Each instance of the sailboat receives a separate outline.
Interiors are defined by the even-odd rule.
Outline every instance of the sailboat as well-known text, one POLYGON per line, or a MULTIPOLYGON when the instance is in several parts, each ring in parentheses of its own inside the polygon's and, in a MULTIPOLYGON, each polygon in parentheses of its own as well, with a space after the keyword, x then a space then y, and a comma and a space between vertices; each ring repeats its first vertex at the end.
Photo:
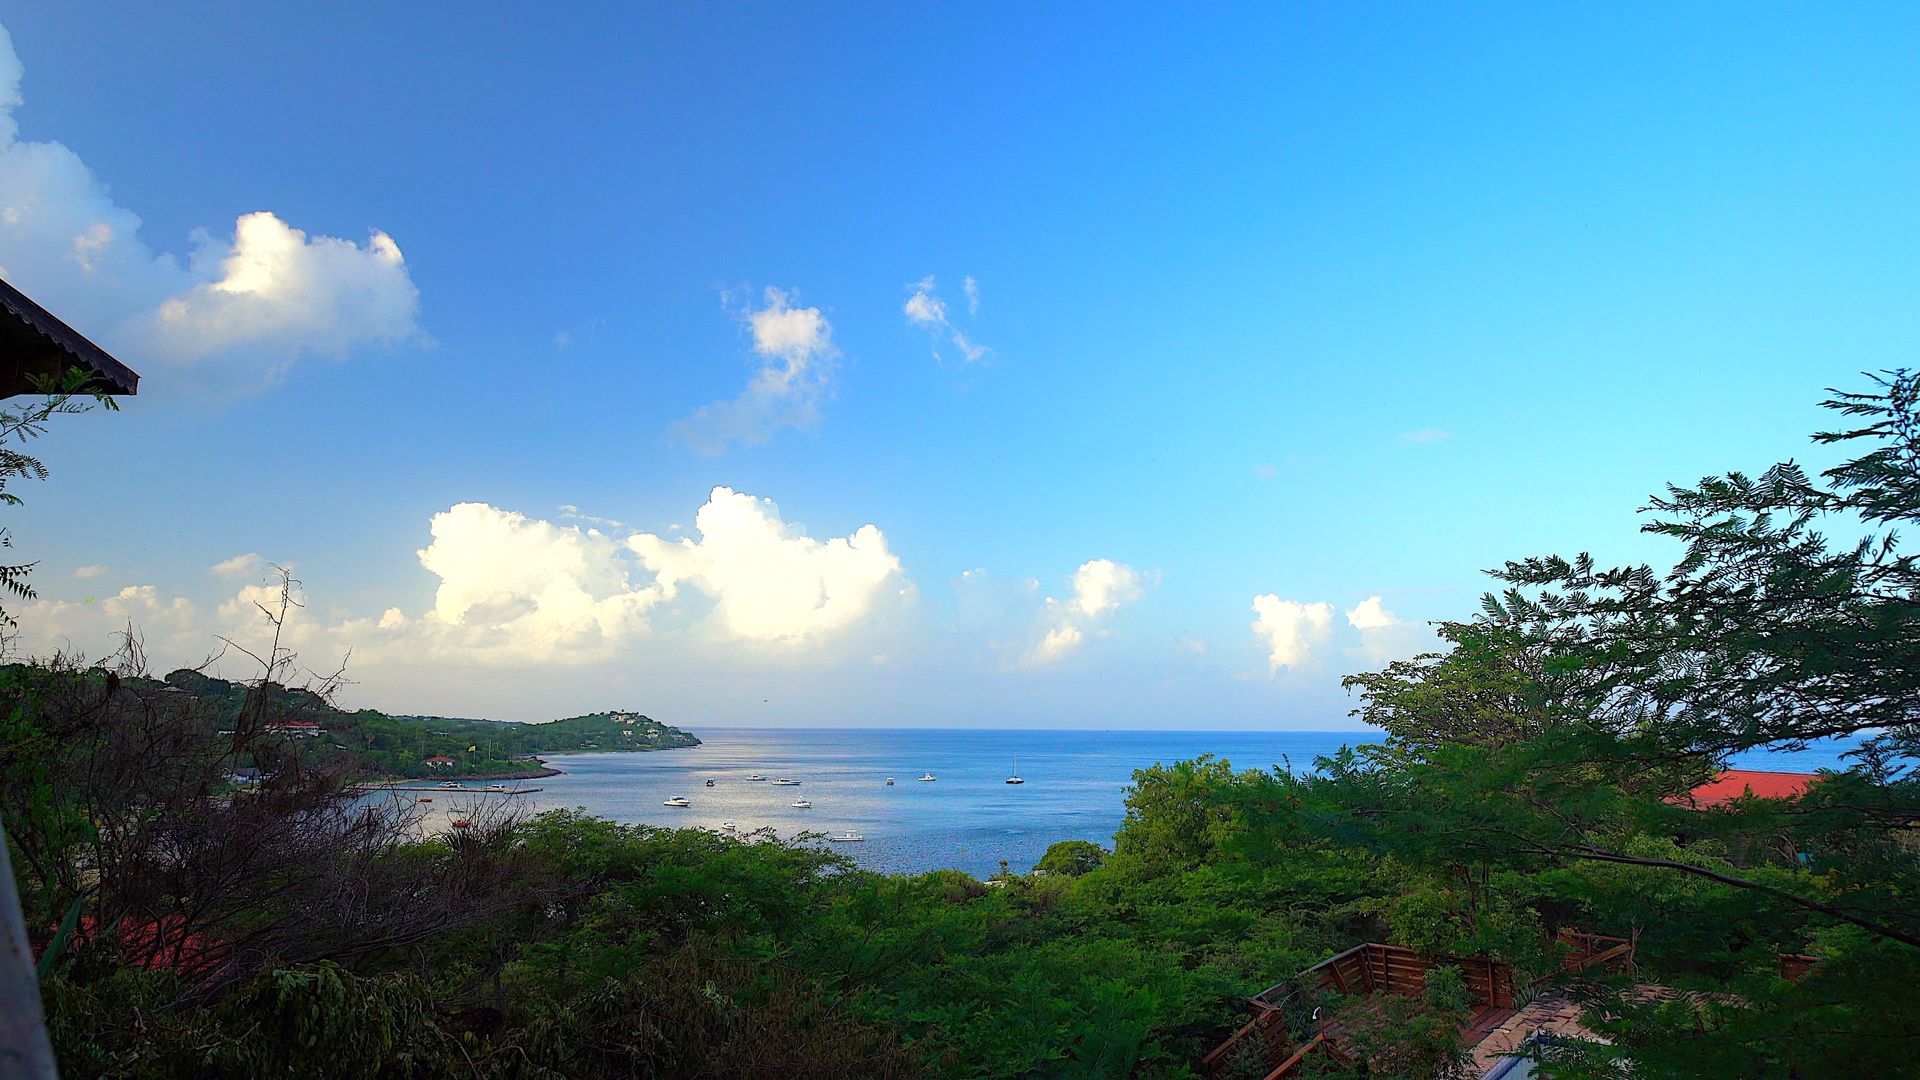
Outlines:
POLYGON ((1017 785, 1025 783, 1024 779, 1017 774, 1017 765, 1011 772, 1004 782, 1009 785, 1017 785))

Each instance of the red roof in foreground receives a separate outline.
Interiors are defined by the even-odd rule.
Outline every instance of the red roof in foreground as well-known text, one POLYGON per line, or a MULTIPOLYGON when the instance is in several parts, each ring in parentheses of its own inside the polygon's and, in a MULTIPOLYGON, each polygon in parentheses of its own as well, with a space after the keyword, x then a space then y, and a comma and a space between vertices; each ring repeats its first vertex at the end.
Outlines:
POLYGON ((232 951, 227 945, 199 933, 187 932, 185 920, 179 915, 166 915, 157 920, 118 921, 103 932, 93 916, 81 916, 75 928, 70 946, 76 950, 89 947, 96 941, 119 947, 124 961, 145 969, 166 969, 193 976, 212 974, 227 961, 232 951))
POLYGON ((1816 774, 1746 770, 1725 770, 1713 780, 1693 789, 1678 801, 1698 807, 1708 807, 1732 801, 1749 794, 1759 798, 1774 799, 1792 799, 1802 795, 1820 778, 1816 774))
POLYGON ((435 755, 424 759, 429 763, 453 763, 455 759, 445 755, 435 755))

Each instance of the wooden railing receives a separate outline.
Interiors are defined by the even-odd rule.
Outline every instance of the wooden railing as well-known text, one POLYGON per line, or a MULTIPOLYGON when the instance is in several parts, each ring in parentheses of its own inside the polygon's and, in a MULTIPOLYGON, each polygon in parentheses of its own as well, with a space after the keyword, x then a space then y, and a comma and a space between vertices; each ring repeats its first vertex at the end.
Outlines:
POLYGON ((1427 973, 1437 966, 1448 965, 1459 968, 1476 1015, 1513 1008, 1514 999, 1513 977, 1508 964, 1483 957, 1426 957, 1406 947, 1369 942, 1344 951, 1299 972, 1292 980, 1272 986, 1248 1000, 1255 1016, 1201 1060, 1202 1070, 1215 1075, 1242 1055, 1256 1053, 1262 1067, 1272 1068, 1265 1080, 1280 1080, 1294 1072, 1310 1051, 1338 1052, 1327 1018, 1309 1032, 1292 1030, 1287 1023, 1285 1006, 1302 994, 1309 999, 1390 994, 1417 998, 1424 990, 1427 973), (1250 1040, 1256 1040, 1257 1051, 1247 1049, 1250 1040))
POLYGON ((1562 972, 1577 973, 1597 969, 1606 971, 1631 970, 1633 961, 1633 943, 1626 938, 1562 930, 1556 937, 1557 942, 1568 949, 1568 954, 1562 963, 1562 972))

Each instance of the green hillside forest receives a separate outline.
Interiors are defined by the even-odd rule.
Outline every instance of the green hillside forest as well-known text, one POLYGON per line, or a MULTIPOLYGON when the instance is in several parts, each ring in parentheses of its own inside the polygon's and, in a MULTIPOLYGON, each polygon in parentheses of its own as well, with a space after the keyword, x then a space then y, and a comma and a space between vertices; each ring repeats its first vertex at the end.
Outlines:
POLYGON ((311 741, 310 756, 342 758, 348 771, 365 778, 498 778, 541 775, 547 772, 536 760, 538 755, 574 752, 651 751, 700 745, 697 737, 634 712, 604 711, 540 723, 515 723, 490 720, 390 714, 370 709, 342 711, 312 691, 271 683, 260 685, 238 683, 181 669, 165 676, 163 690, 204 703, 206 717, 230 731, 249 710, 250 696, 269 699, 258 704, 275 716, 270 726, 283 738, 311 741))

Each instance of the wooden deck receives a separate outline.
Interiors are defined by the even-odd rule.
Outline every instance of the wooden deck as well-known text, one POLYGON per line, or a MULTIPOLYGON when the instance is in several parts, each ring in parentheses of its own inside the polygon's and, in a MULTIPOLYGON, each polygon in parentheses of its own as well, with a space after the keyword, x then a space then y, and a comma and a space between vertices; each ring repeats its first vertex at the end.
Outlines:
MULTIPOLYGON (((1510 1026, 1518 1012, 1511 966, 1486 957, 1425 957, 1406 947, 1368 942, 1343 951, 1248 999, 1252 1018, 1200 1061, 1203 1073, 1220 1077, 1232 1068, 1240 1076, 1252 1076, 1251 1067, 1264 1070, 1264 1080, 1282 1080, 1297 1073, 1309 1055, 1319 1054, 1354 1062, 1351 1046, 1343 1037, 1367 1007, 1363 999, 1386 994, 1412 998, 1422 995, 1428 971, 1446 964, 1460 969, 1474 1010, 1461 1030, 1462 1044, 1470 1048, 1510 1026)), ((1623 938, 1563 932, 1557 939, 1566 951, 1563 973, 1628 970, 1632 962, 1632 943, 1623 938)))

